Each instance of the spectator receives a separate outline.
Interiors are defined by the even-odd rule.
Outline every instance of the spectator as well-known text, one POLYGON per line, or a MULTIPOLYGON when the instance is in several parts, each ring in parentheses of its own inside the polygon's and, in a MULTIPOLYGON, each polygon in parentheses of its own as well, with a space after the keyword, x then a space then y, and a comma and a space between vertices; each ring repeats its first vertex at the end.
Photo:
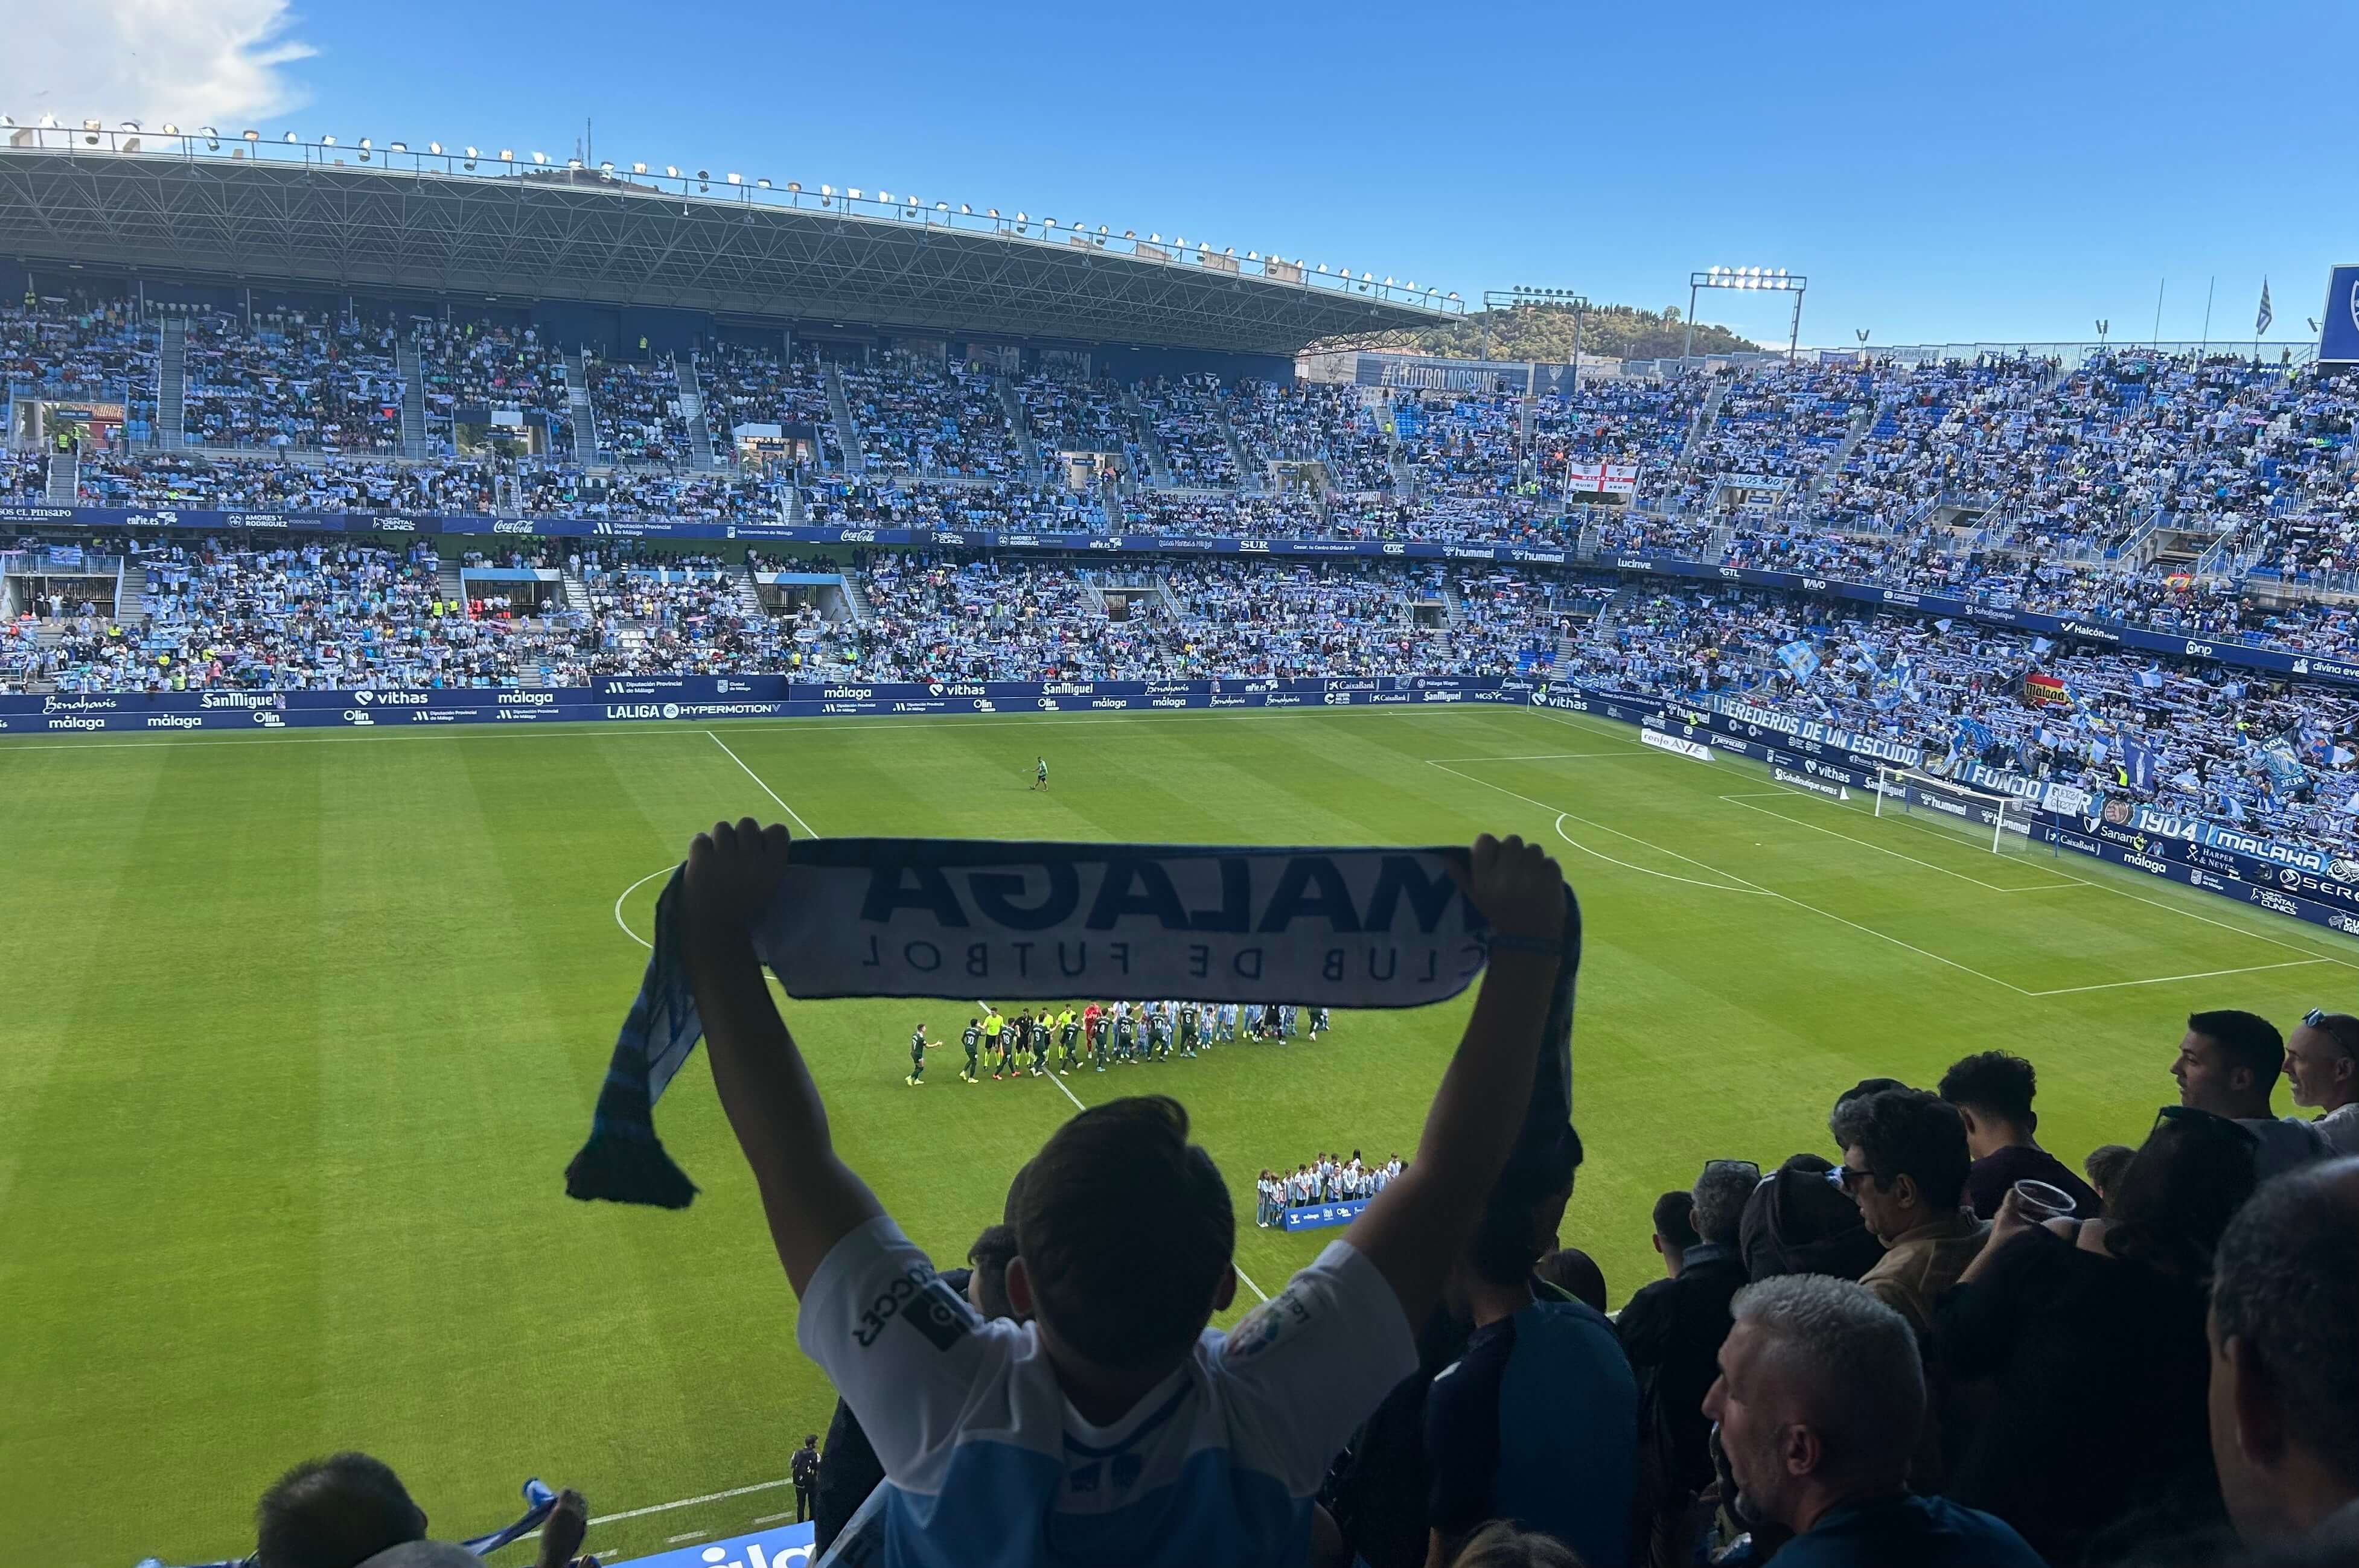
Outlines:
MULTIPOLYGON (((256 1546, 252 1568, 355 1568, 399 1550, 423 1554, 401 1559, 423 1564, 435 1561, 433 1552, 464 1552, 425 1540, 429 1520, 389 1466, 367 1454, 349 1451, 293 1466, 264 1493, 256 1507, 256 1546)), ((538 1533, 537 1568, 566 1568, 585 1537, 589 1518, 582 1494, 569 1488, 561 1492, 538 1533)))
POLYGON ((1740 1232, 1740 1246, 1749 1279, 1756 1281, 1783 1274, 1813 1273, 1856 1280, 1884 1258, 1884 1248, 1865 1226, 1858 1206, 1847 1197, 1833 1176, 1834 1167, 1821 1156, 1804 1152, 1792 1156, 1748 1198, 1740 1232))
POLYGON ((2359 1154, 2359 1017, 2310 1010, 2287 1042, 2285 1071, 2292 1084, 2294 1104, 2321 1111, 2313 1124, 2339 1155, 2359 1154))
POLYGON ((1560 1222, 1582 1154, 1575 1138, 1552 1170, 1513 1173, 1497 1186, 1453 1270, 1444 1297, 1453 1314, 1475 1325, 1463 1356, 1434 1379, 1426 1406, 1429 1563, 1440 1565, 1484 1521, 1501 1518, 1552 1536, 1593 1562, 1626 1561, 1636 1472, 1636 1387, 1603 1313, 1580 1302, 1534 1290, 1533 1267, 1560 1222))
POLYGON ((374 1457, 353 1451, 295 1465, 264 1493, 256 1508, 257 1541, 255 1568, 350 1568, 396 1545, 425 1539, 429 1521, 391 1468, 374 1457))
POLYGON ((1845 1157, 1839 1179, 1886 1253, 1859 1281, 1870 1292, 1899 1312, 1920 1335, 1930 1330, 1934 1306, 1984 1245, 1984 1229, 1961 1204, 1970 1160, 1962 1125, 1955 1109, 1931 1094, 1909 1088, 1877 1091, 1839 1105, 1833 1125, 1845 1157))
POLYGON ((973 1270, 966 1291, 969 1301, 985 1320, 1003 1319, 1024 1322, 1008 1299, 1006 1283, 1007 1267, 1018 1251, 1013 1226, 1003 1224, 986 1227, 969 1249, 968 1259, 973 1270))
POLYGON ((1701 1242, 1693 1225, 1694 1202, 1691 1190, 1675 1190, 1659 1195, 1652 1214, 1652 1245, 1663 1260, 1665 1278, 1675 1280, 1680 1275, 1685 1252, 1701 1242))
POLYGON ((1583 1560, 1554 1538, 1538 1531, 1521 1530, 1506 1521, 1496 1521, 1477 1530, 1451 1562, 1450 1568, 1584 1568, 1583 1560))
POLYGON ((810 1519, 813 1494, 822 1467, 818 1433, 807 1434, 805 1443, 794 1454, 790 1463, 790 1475, 796 1497, 796 1522, 800 1523, 810 1519))
POLYGON ((2220 1512, 2203 1411, 2207 1367, 2202 1329, 2211 1256, 2232 1215, 2253 1190, 2253 1140, 2232 1121, 2176 1110, 2166 1114, 2125 1172, 2110 1220, 2059 1221, 2051 1233, 2027 1217, 2017 1197, 2004 1204, 1989 1242, 1938 1310, 1937 1356, 1954 1379, 1989 1380, 1992 1394, 1962 1443, 1944 1490, 1952 1499, 2002 1517, 2055 1564, 2082 1562, 2097 1535, 2136 1510, 2140 1518, 2116 1526, 2116 1536, 2169 1539, 2217 1522, 2220 1512))
POLYGON ((2121 1179, 2136 1152, 2127 1145, 2107 1144, 2094 1149, 2084 1159, 2083 1169, 2092 1188, 2097 1194, 2104 1210, 2108 1213, 2121 1179))
POLYGON ((2307 1541, 2347 1563, 2359 1554, 2359 1160, 2343 1159, 2307 1168, 2264 1187, 2227 1226, 2216 1257, 2209 1320, 2211 1445, 2229 1515, 2242 1536, 2253 1542, 2307 1541))
POLYGON ((2262 1181, 2332 1152, 2326 1137, 2315 1125, 2276 1117, 2270 1103, 2275 1083, 2286 1064, 2286 1050, 2280 1034, 2267 1020, 2247 1011, 2218 1010, 2191 1014, 2170 1072, 2179 1083, 2181 1105, 2236 1120, 2254 1134, 2257 1143, 2256 1171, 2262 1181))
POLYGON ((2038 1117, 2031 1105, 2036 1091, 2036 1070, 2027 1060, 2006 1051, 1994 1051, 1970 1055, 1951 1065, 1940 1083, 1939 1096, 1957 1108, 1972 1160, 1965 1186, 1968 1203, 1978 1219, 1994 1219, 2006 1192, 2020 1180, 2036 1180, 2054 1186, 2072 1196, 2078 1215, 2095 1218, 2100 1207, 2097 1195, 2080 1177, 2038 1145, 2034 1137, 2038 1117))
POLYGON ((1859 1283, 1799 1274, 1746 1286, 1733 1301, 1734 1325, 1719 1354, 1721 1374, 1707 1395, 1706 1414, 1718 1425, 1742 1510, 1796 1532, 1776 1557, 1785 1568, 2039 1568, 2039 1558, 2009 1526, 1987 1514, 1907 1490, 1906 1475, 1926 1412, 1925 1383, 1917 1344, 1907 1321, 1859 1283))
POLYGON ((1561 1247, 1549 1253, 1535 1266, 1534 1272, 1541 1283, 1603 1315, 1610 1299, 1602 1269, 1589 1254, 1578 1247, 1561 1247))
POLYGON ((1117 1100, 1080 1113, 1054 1131, 1017 1181, 1008 1298, 1031 1323, 985 1323, 947 1288, 833 1149, 818 1090, 766 988, 748 932, 783 880, 788 835, 746 821, 696 838, 684 872, 683 951, 722 1099, 757 1182, 775 1248, 801 1302, 797 1337, 859 1413, 887 1474, 884 1548, 890 1561, 956 1563, 986 1533, 1008 1560, 1252 1563, 1299 1558, 1314 1513, 1312 1492, 1350 1432, 1417 1364, 1411 1328, 1436 1305, 1461 1237, 1478 1222, 1525 1121, 1556 983, 1569 900, 1556 863, 1517 838, 1476 840, 1466 874, 1470 899, 1501 936, 1411 1164, 1315 1262, 1225 1337, 1207 1328, 1236 1290, 1229 1192, 1176 1102, 1158 1096, 1117 1100))
MULTIPOLYGON (((829 1423, 813 1498, 814 1553, 823 1555, 850 1524, 866 1499, 886 1479, 886 1472, 858 1417, 846 1400, 839 1397, 829 1423)), ((974 1290, 970 1270, 954 1269, 942 1271, 939 1279, 950 1290, 973 1303, 974 1290)))
POLYGON ((1644 1287, 1626 1303, 1616 1323, 1621 1342, 1640 1383, 1640 1432, 1649 1447, 1649 1461, 1677 1506, 1712 1479, 1701 1400, 1717 1375, 1717 1354, 1730 1326, 1729 1301, 1747 1279, 1735 1246, 1745 1204, 1759 1181, 1758 1168, 1746 1161, 1716 1160, 1707 1163, 1690 1193, 1692 1223, 1699 1242, 1684 1249, 1677 1273, 1644 1287))
POLYGON ((463 1547, 451 1543, 420 1540, 390 1548, 367 1559, 359 1568, 480 1568, 480 1560, 463 1547))

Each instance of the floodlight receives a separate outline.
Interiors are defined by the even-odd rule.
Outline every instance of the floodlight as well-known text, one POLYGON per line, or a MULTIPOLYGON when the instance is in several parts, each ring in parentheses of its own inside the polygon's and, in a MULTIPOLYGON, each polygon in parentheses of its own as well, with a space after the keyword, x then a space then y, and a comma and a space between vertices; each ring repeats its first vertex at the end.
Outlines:
POLYGON ((737 173, 733 171, 726 174, 726 182, 733 186, 743 185, 742 177, 737 173))
POLYGON ((501 149, 498 158, 501 162, 515 162, 515 155, 513 149, 501 149))
POLYGON ((545 166, 548 162, 547 155, 537 150, 531 154, 532 161, 538 166, 545 166))
POLYGON ((567 166, 570 169, 580 170, 585 167, 582 158, 574 158, 567 159, 567 166))
POLYGON ((756 178, 756 187, 763 190, 769 190, 773 188, 771 180, 766 178, 756 178))
POLYGON ((321 139, 321 146, 332 147, 336 145, 335 137, 332 135, 325 135, 321 139))
POLYGON ((373 144, 371 138, 364 136, 358 143, 359 147, 364 150, 373 150, 373 144))
POLYGON ((42 115, 40 124, 44 127, 54 127, 57 123, 52 114, 46 113, 42 115))
POLYGON ((163 134, 176 136, 179 134, 179 127, 175 125, 168 123, 163 128, 163 134))
POLYGON ((298 139, 296 134, 290 131, 285 134, 283 140, 288 145, 295 145, 298 139))
POLYGON ((406 154, 408 150, 406 142, 395 141, 388 145, 387 152, 406 154))
POLYGON ((634 174, 644 175, 647 172, 648 166, 643 162, 634 162, 631 167, 634 174))
POLYGON ((439 156, 442 154, 443 150, 441 144, 437 141, 429 141, 429 154, 439 156))
POLYGON ((877 194, 876 199, 880 203, 889 203, 891 200, 890 194, 880 190, 877 194))
POLYGON ((856 188, 847 188, 845 194, 848 199, 854 200, 862 200, 862 192, 856 188))
POLYGON ((679 171, 676 166, 666 165, 665 174, 668 178, 679 178, 679 171))

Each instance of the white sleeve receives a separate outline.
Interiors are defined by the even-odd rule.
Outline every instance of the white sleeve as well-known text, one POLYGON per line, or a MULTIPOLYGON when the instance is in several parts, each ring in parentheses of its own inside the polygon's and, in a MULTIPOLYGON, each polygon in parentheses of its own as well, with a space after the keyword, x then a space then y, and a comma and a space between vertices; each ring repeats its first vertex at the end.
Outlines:
POLYGON ((1387 1393, 1418 1367, 1414 1336, 1391 1285, 1358 1250, 1341 1240, 1331 1244, 1276 1296, 1252 1310, 1225 1338, 1213 1363, 1254 1466, 1284 1480, 1295 1497, 1314 1495, 1334 1455, 1387 1393))
POLYGON ((940 1279, 927 1256, 905 1237, 890 1216, 878 1216, 845 1235, 825 1256, 802 1295, 797 1326, 797 1344, 828 1376, 861 1423, 887 1476, 904 1484, 919 1475, 922 1460, 951 1443, 976 1387, 1006 1361, 993 1325, 987 1325, 962 1297, 940 1279))

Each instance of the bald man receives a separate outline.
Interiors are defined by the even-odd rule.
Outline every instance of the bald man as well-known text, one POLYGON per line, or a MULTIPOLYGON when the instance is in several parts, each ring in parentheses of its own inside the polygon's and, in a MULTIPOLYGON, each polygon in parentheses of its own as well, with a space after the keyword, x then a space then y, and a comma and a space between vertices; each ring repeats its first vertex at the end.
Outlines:
POLYGON ((2247 1541, 2336 1547, 2359 1556, 2359 1159, 2345 1158, 2304 1167, 2262 1186, 2229 1225, 2218 1250, 2208 1327, 2212 1352, 2209 1408, 2212 1451, 2230 1517, 2247 1541))

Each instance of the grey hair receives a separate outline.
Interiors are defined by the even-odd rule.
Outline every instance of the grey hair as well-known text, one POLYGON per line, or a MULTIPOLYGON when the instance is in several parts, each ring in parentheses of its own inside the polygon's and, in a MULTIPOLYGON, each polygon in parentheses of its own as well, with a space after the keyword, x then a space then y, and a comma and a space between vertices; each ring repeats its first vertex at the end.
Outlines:
POLYGON ((2288 1433, 2346 1484, 2359 1484, 2359 1278, 2351 1266, 2359 1240, 2359 1159, 2340 1159, 2291 1171, 2263 1184, 2228 1226, 2218 1247, 2211 1299, 2218 1339, 2241 1338, 2266 1369, 2284 1406, 2288 1433))
POLYGON ((1748 1161, 1715 1160, 1707 1163, 1692 1189, 1693 1210, 1691 1223, 1701 1242, 1734 1244, 1739 1239, 1743 1212, 1761 1179, 1761 1171, 1748 1161))
POLYGON ((1905 1474, 1924 1419, 1928 1399, 1918 1341, 1905 1317, 1857 1283, 1829 1276, 1797 1274, 1775 1277, 1740 1289, 1731 1303, 1734 1322, 1752 1324, 1773 1342, 1766 1354, 1790 1375, 1801 1411, 1828 1451, 1829 1469, 1855 1475, 1887 1469, 1896 1479, 1905 1474))

